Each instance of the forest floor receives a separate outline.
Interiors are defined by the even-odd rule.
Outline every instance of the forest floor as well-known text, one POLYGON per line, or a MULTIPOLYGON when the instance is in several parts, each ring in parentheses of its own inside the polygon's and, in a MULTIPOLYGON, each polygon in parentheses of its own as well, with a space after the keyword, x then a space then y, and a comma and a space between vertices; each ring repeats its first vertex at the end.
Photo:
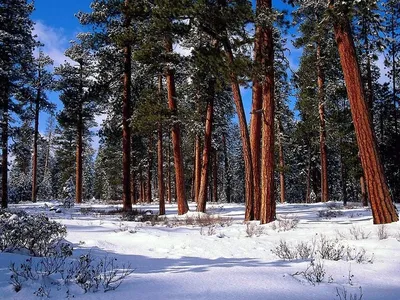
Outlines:
MULTIPOLYGON (((256 222, 244 223, 244 206, 240 204, 207 203, 209 216, 192 212, 180 217, 176 213, 176 205, 167 205, 167 217, 161 220, 149 215, 144 217, 150 221, 126 221, 113 212, 120 206, 95 203, 78 205, 59 214, 48 208, 59 204, 39 202, 11 205, 11 209, 21 209, 34 214, 43 213, 67 226, 66 240, 73 244, 74 249, 72 259, 77 259, 82 255, 89 253, 95 258, 116 258, 116 264, 128 266, 134 270, 115 291, 86 293, 77 286, 68 288, 49 282, 44 282, 49 298, 58 299, 69 297, 79 299, 137 299, 141 300, 176 299, 239 299, 304 300, 315 299, 368 300, 375 299, 400 300, 400 222, 381 226, 373 225, 370 209, 355 205, 347 208, 338 203, 316 204, 285 204, 277 206, 277 221, 261 226, 256 222)), ((10 262, 18 264, 29 258, 23 254, 0 253, 0 299, 36 299, 35 293, 38 289, 38 283, 24 282, 21 290, 17 294, 10 283, 10 262)), ((139 210, 157 213, 157 204, 134 206, 139 210)), ((194 211, 196 206, 192 203, 189 208, 194 211)))

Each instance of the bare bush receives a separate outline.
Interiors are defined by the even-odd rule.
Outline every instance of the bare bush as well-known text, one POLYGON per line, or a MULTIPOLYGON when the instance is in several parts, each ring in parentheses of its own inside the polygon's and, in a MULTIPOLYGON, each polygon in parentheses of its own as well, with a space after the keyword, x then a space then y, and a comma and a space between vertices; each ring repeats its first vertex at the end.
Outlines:
MULTIPOLYGON (((320 283, 324 280, 326 273, 324 266, 323 261, 318 260, 320 261, 311 260, 310 264, 307 267, 305 271, 303 271, 297 272, 291 275, 294 277, 300 275, 306 279, 310 284, 315 285, 316 283, 320 283)), ((328 281, 331 282, 331 280, 328 281)))
POLYGON ((389 236, 389 234, 386 226, 384 225, 379 225, 377 229, 377 235, 379 240, 387 239, 389 236))
POLYGON ((247 222, 246 225, 246 231, 247 237, 251 237, 256 236, 258 237, 264 234, 264 228, 261 226, 253 222, 247 222))
POLYGON ((341 300, 361 300, 363 299, 363 295, 362 288, 360 285, 359 289, 359 293, 349 293, 346 289, 345 287, 340 288, 336 288, 336 297, 340 298, 338 299, 341 300))
POLYGON ((318 216, 319 218, 328 219, 335 218, 343 215, 343 212, 339 210, 322 210, 318 212, 318 216))
POLYGON ((202 226, 200 230, 200 234, 202 235, 211 236, 216 234, 216 225, 214 224, 212 225, 206 226, 202 226))
POLYGON ((281 259, 286 260, 293 260, 298 258, 298 252, 295 247, 293 247, 284 240, 280 240, 280 242, 278 246, 276 248, 271 250, 272 253, 276 255, 281 259))
POLYGON ((349 230, 350 235, 356 240, 363 239, 368 239, 371 233, 372 232, 366 232, 359 226, 357 226, 353 225, 349 230))
POLYGON ((283 216, 279 216, 275 222, 273 223, 271 228, 274 230, 281 231, 288 231, 296 228, 299 222, 299 219, 297 218, 290 218, 290 217, 286 215, 281 215, 283 216))

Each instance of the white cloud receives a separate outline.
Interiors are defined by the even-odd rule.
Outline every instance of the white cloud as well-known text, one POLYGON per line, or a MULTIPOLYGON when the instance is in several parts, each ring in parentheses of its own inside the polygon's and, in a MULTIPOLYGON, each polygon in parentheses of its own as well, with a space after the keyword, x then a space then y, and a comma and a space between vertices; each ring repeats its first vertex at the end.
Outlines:
POLYGON ((64 63, 65 60, 69 61, 71 60, 64 55, 65 50, 69 47, 69 42, 65 36, 63 29, 57 29, 47 25, 40 21, 36 21, 33 32, 37 36, 37 40, 44 44, 43 51, 48 55, 54 60, 54 67, 64 63))

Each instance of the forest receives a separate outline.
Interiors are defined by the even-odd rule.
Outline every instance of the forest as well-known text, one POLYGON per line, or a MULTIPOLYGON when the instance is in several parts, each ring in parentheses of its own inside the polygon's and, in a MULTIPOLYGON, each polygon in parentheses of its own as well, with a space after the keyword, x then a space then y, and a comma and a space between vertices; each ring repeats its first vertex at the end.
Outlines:
POLYGON ((263 225, 276 219, 276 203, 357 202, 371 206, 374 224, 399 221, 394 203, 400 199, 400 130, 399 126, 400 68, 400 4, 395 0, 374 1, 288 0, 289 10, 277 9, 271 0, 248 1, 244 0, 142 0, 136 1, 96 0, 91 3, 89 12, 77 11, 76 16, 86 31, 78 33, 64 54, 69 58, 62 65, 53 66, 53 59, 43 51, 43 44, 32 34, 34 23, 30 16, 34 8, 33 2, 22 0, 2 0, 0 6, 0 107, 2 152, 1 171, 2 177, 1 194, 3 209, 10 203, 64 199, 66 187, 73 185, 75 202, 80 203, 95 199, 120 201, 124 211, 131 211, 134 204, 158 202, 158 215, 164 215, 166 203, 177 202, 179 215, 188 212, 188 202, 194 201, 198 212, 206 212, 207 202, 245 203, 245 220, 259 220, 263 225), (99 131, 100 145, 94 150, 92 143, 94 122, 97 115, 105 116, 99 131), (291 68, 289 47, 301 50, 297 71, 291 68), (57 92, 63 108, 59 109, 48 98, 48 92, 57 92), (48 114, 46 131, 39 132, 40 114, 48 114), (244 112, 247 104, 250 113, 244 112))

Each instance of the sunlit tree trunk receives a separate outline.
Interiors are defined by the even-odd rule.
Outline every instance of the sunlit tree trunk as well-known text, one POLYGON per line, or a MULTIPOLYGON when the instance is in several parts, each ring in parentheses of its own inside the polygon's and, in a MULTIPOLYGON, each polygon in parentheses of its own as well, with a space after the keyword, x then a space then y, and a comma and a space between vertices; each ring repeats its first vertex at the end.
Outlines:
MULTIPOLYGON (((261 140, 262 116, 262 83, 260 82, 262 61, 262 29, 259 25, 256 27, 254 49, 254 63, 256 64, 255 73, 253 76, 252 99, 252 104, 250 126, 250 143, 253 169, 254 191, 254 220, 260 220, 261 192, 261 170, 260 166, 261 140)), ((260 12, 260 10, 264 0, 257 0, 257 16, 260 12)))
POLYGON ((212 80, 210 80, 209 85, 206 114, 205 129, 204 145, 202 158, 200 187, 199 191, 197 207, 197 211, 202 212, 206 212, 207 189, 208 185, 209 169, 210 154, 212 149, 211 148, 212 131, 214 110, 214 88, 215 82, 212 80))
MULTIPOLYGON (((263 114, 262 137, 261 162, 261 207, 260 220, 261 224, 269 223, 275 220, 275 215, 276 205, 274 195, 274 154, 275 128, 274 124, 275 112, 274 89, 274 72, 273 63, 274 59, 273 36, 273 32, 272 25, 269 25, 263 29, 263 56, 265 67, 265 79, 263 83, 263 114)), ((266 0, 262 2, 266 9, 272 9, 272 0, 266 0)))
MULTIPOLYGON (((374 223, 379 224, 394 222, 399 220, 398 215, 392 201, 387 184, 378 152, 377 145, 370 118, 364 92, 359 65, 357 59, 355 48, 351 32, 350 23, 347 18, 336 18, 334 21, 334 29, 346 85, 347 92, 350 103, 351 111, 362 165, 364 172, 368 195, 370 200, 374 223)), ((330 8, 333 8, 334 0, 329 0, 330 8)))
MULTIPOLYGON (((185 194, 184 170, 182 153, 181 144, 181 136, 180 125, 175 121, 172 127, 172 131, 171 135, 172 137, 173 151, 175 171, 175 177, 176 199, 178 206, 178 214, 180 215, 185 214, 188 210, 188 206, 185 194)), ((171 69, 167 69, 166 74, 168 101, 169 108, 173 116, 177 116, 177 108, 175 86, 174 75, 174 71, 171 69)), ((172 43, 170 39, 166 39, 166 49, 167 53, 171 53, 173 51, 172 47, 172 43)))

